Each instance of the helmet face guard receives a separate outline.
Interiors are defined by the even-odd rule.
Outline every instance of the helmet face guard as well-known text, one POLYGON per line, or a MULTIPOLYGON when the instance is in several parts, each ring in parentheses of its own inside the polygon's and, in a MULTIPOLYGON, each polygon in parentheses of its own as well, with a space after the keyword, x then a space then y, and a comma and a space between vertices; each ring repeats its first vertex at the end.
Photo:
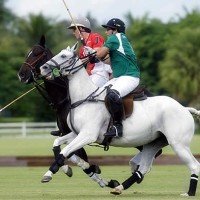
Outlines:
POLYGON ((123 21, 117 18, 112 18, 114 19, 109 20, 106 25, 102 25, 102 27, 106 28, 110 28, 114 30, 116 29, 119 33, 120 32, 125 33, 125 25, 123 21))

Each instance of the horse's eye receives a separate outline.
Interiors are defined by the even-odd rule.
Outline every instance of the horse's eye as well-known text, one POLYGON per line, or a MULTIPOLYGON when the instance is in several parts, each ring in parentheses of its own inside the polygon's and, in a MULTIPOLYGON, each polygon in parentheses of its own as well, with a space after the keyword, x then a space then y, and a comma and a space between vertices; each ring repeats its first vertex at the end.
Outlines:
POLYGON ((61 58, 66 58, 66 56, 67 55, 63 54, 62 53, 61 58))

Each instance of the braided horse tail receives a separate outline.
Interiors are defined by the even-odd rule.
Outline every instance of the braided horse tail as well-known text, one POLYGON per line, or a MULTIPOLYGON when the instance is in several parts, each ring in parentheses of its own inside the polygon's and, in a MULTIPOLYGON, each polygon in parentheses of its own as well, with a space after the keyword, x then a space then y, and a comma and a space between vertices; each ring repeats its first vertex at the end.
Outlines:
POLYGON ((194 108, 190 107, 186 107, 190 113, 200 119, 200 110, 198 110, 194 108))

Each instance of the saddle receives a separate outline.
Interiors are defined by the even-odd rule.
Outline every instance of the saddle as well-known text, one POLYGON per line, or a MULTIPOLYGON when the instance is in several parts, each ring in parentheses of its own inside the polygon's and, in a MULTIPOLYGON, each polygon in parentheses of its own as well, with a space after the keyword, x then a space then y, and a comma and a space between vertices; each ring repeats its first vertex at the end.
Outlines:
MULTIPOLYGON (((132 114, 134 106, 134 101, 141 101, 147 99, 147 95, 145 93, 145 87, 146 86, 140 85, 136 88, 130 93, 124 97, 122 99, 124 110, 124 114, 123 119, 126 119, 127 118, 132 114)), ((108 99, 105 99, 105 103, 105 104, 108 109, 108 103, 106 101, 108 99)))

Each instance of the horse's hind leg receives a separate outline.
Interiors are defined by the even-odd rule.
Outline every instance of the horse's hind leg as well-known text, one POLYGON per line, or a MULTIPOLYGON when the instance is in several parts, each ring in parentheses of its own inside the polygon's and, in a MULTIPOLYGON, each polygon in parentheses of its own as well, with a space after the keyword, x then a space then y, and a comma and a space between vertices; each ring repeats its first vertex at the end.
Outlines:
POLYGON ((118 195, 122 193, 122 190, 126 190, 127 189, 135 183, 141 183, 145 174, 150 171, 152 164, 158 152, 164 147, 168 145, 168 143, 166 139, 166 137, 161 136, 152 142, 148 144, 144 145, 142 151, 136 156, 137 158, 133 157, 133 159, 131 159, 129 163, 131 166, 132 171, 132 175, 127 179, 120 185, 114 188, 111 192, 111 194, 113 194, 118 195), (137 169, 136 166, 136 165, 138 165, 137 169))
POLYGON ((192 154, 190 149, 188 145, 183 144, 179 143, 175 143, 177 144, 170 144, 176 154, 178 155, 182 162, 184 162, 188 167, 190 169, 191 175, 190 183, 189 188, 187 193, 183 194, 183 196, 195 196, 196 192, 196 190, 198 182, 198 178, 200 171, 200 164, 195 158, 192 154))
POLYGON ((161 154, 162 152, 162 148, 168 145, 168 143, 165 136, 161 136, 152 142, 143 146, 143 150, 138 154, 132 158, 129 162, 129 164, 131 167, 132 174, 133 173, 137 170, 141 172, 143 175, 149 172, 151 168, 153 162, 155 158, 161 154))

